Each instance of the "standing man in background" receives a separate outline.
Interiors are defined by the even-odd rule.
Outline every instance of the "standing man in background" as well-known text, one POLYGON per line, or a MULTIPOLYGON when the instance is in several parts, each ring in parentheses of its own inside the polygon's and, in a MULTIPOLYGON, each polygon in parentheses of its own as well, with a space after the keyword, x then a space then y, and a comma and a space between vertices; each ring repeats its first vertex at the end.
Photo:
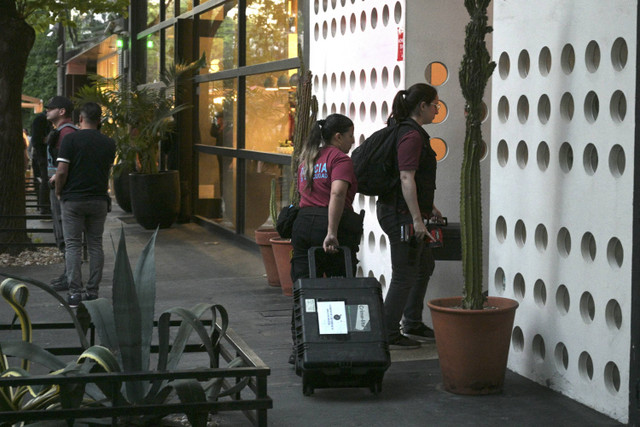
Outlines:
POLYGON ((51 125, 47 119, 45 112, 41 112, 34 117, 31 126, 31 135, 32 161, 36 185, 37 197, 40 214, 45 215, 51 214, 48 180, 47 165, 47 148, 45 142, 46 137, 52 129, 51 125))
MULTIPOLYGON (((47 161, 48 181, 50 189, 50 198, 53 224, 53 228, 56 244, 63 254, 65 254, 65 245, 62 227, 62 222, 60 202, 55 194, 56 166, 56 161, 61 143, 67 135, 74 133, 77 129, 72 122, 73 103, 68 98, 61 96, 55 96, 45 105, 46 113, 46 118, 55 126, 55 130, 49 133, 46 140, 47 150, 47 161)), ((67 279, 66 269, 59 277, 52 280, 50 284, 55 291, 63 291, 69 289, 69 285, 67 279)))
POLYGON ((114 162, 116 148, 114 140, 102 134, 98 129, 101 117, 101 107, 96 103, 88 102, 81 107, 79 117, 80 130, 67 136, 62 142, 57 159, 58 163, 55 182, 55 194, 61 200, 64 236, 66 247, 66 268, 69 287, 68 302, 71 307, 75 307, 83 300, 92 300, 98 298, 99 286, 102 276, 104 257, 102 245, 102 237, 107 214, 110 209, 111 200, 108 194, 108 184, 110 169, 114 162), (83 291, 81 268, 82 237, 83 229, 86 235, 90 262, 90 274, 84 296, 83 291))

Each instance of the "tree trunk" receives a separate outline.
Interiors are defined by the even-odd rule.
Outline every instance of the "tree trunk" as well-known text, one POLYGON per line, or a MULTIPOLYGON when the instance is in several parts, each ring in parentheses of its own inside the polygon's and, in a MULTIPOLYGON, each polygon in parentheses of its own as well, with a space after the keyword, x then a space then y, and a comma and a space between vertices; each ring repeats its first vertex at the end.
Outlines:
POLYGON ((25 147, 22 135, 21 102, 22 85, 28 56, 35 40, 35 32, 25 21, 17 16, 14 2, 2 0, 0 4, 0 70, 0 252, 16 252, 24 248, 13 246, 7 246, 6 243, 26 243, 30 241, 25 231, 2 231, 2 229, 26 229, 26 220, 22 217, 15 217, 25 214, 25 174, 24 153, 25 147))

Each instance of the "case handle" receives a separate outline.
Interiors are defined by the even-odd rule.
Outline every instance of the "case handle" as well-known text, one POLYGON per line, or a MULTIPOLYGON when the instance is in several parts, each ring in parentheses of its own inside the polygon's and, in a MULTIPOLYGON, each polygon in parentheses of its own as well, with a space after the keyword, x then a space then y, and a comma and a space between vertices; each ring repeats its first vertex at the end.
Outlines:
MULTIPOLYGON (((323 246, 313 246, 308 249, 309 269, 309 278, 317 278, 316 259, 315 255, 317 250, 323 250, 323 246)), ((353 278, 353 269, 352 264, 351 251, 349 247, 340 245, 338 248, 344 255, 344 260, 346 273, 345 277, 349 278, 353 278)))

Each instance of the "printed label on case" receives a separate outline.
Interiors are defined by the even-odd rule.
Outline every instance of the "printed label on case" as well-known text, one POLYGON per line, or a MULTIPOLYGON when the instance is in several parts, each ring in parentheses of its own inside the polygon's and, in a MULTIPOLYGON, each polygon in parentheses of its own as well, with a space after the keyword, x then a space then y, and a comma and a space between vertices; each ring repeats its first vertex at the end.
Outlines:
POLYGON ((370 320, 370 316, 369 312, 368 305, 357 305, 357 314, 356 318, 355 329, 359 331, 370 330, 370 326, 369 324, 370 320))
POLYGON ((305 299, 305 310, 307 313, 311 313, 316 312, 316 308, 315 301, 314 299, 305 299))

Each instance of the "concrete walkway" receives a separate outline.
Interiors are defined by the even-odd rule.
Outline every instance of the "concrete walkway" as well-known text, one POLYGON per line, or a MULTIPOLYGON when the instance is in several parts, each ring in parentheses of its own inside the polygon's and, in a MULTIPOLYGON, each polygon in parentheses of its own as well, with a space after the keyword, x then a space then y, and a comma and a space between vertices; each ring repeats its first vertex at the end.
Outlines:
MULTIPOLYGON (((317 389, 312 397, 303 397, 301 381, 287 361, 290 350, 290 320, 291 298, 282 295, 280 288, 268 287, 258 248, 229 240, 222 234, 212 233, 195 224, 184 224, 160 231, 156 244, 157 290, 156 313, 172 307, 190 307, 199 302, 214 302, 224 305, 230 314, 230 325, 262 359, 271 369, 267 391, 275 403, 268 414, 269 425, 274 426, 448 426, 613 426, 619 423, 574 401, 511 372, 507 373, 504 394, 495 396, 467 397, 454 395, 443 391, 435 345, 429 345, 417 350, 392 351, 392 365, 386 373, 381 393, 376 397, 366 389, 317 389)), ((130 214, 122 213, 114 203, 114 211, 108 216, 104 242, 106 261, 100 292, 102 297, 111 298, 113 255, 110 234, 117 244, 121 226, 125 229, 129 255, 133 265, 152 233, 137 225, 130 214)), ((67 321, 64 310, 44 292, 33 290, 27 307, 34 321, 67 321)), ((7 268, 3 271, 35 278, 47 282, 62 271, 62 265, 7 268)), ((238 426, 251 425, 241 414, 223 413, 216 418, 221 425, 238 426)), ((60 340, 60 336, 43 336, 37 333, 34 341, 44 347, 60 340)), ((9 323, 13 312, 0 300, 0 322, 9 323)))

